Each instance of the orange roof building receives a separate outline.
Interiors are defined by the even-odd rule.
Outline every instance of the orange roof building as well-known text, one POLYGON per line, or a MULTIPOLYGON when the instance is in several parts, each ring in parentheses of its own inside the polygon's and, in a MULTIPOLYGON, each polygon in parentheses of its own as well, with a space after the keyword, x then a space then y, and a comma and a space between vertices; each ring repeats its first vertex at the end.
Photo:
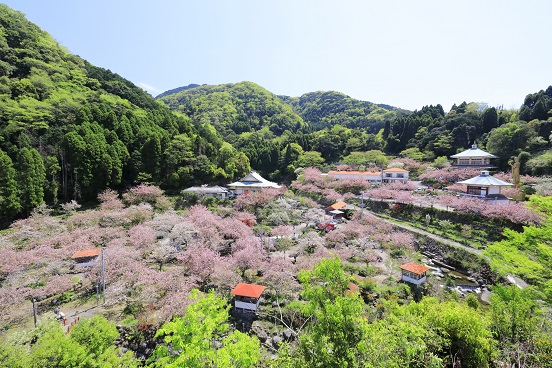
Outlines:
POLYGON ((240 308, 244 310, 250 310, 256 312, 259 306, 261 295, 265 288, 264 286, 260 285, 251 284, 243 283, 239 283, 231 292, 231 294, 235 295, 235 308, 240 308))
POLYGON ((331 205, 326 208, 326 211, 339 210, 343 208, 348 204, 344 203, 346 202, 340 201, 331 205))
POLYGON ((382 175, 383 179, 383 183, 403 182, 403 183, 408 181, 409 173, 409 171, 401 168, 391 168, 383 170, 382 175))
POLYGON ((92 249, 87 249, 78 251, 71 256, 71 258, 75 260, 78 264, 80 266, 93 266, 94 264, 95 259, 99 256, 101 252, 101 248, 96 248, 92 249))
POLYGON ((430 268, 424 265, 418 264, 413 262, 409 262, 399 267, 402 269, 402 281, 408 282, 416 285, 420 285, 426 282, 426 273, 430 268))
POLYGON ((76 259, 97 257, 100 253, 101 252, 101 248, 96 248, 92 249, 82 250, 78 251, 71 256, 72 259, 76 259))

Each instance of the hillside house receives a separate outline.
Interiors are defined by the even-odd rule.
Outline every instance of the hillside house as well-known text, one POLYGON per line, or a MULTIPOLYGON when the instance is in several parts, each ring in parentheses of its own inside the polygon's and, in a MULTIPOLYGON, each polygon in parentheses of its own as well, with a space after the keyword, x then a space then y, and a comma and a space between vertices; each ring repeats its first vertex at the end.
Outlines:
POLYGON ((231 196, 227 189, 219 186, 208 186, 204 185, 199 187, 191 187, 184 190, 183 189, 183 193, 192 193, 196 195, 201 198, 213 197, 219 199, 225 199, 231 196))
POLYGON ((426 282, 426 273, 430 268, 424 265, 418 264, 413 262, 409 262, 399 267, 402 269, 402 281, 414 284, 418 286, 426 282))
POLYGON ((478 148, 476 144, 475 144, 469 149, 454 155, 450 156, 454 161, 451 167, 454 168, 471 168, 488 169, 495 168, 495 166, 491 165, 490 160, 497 157, 478 148))
POLYGON ((476 197, 487 200, 500 201, 508 201, 508 198, 501 194, 501 188, 503 187, 512 186, 513 184, 502 181, 490 175, 488 171, 483 170, 480 175, 463 181, 458 182, 458 184, 463 184, 467 186, 467 190, 463 195, 476 197))
POLYGON ((260 303, 261 295, 265 288, 264 286, 252 284, 243 283, 239 283, 230 293, 235 296, 234 298, 235 308, 238 308, 246 310, 257 311, 260 303))
POLYGON ((234 191, 234 194, 238 195, 258 191, 262 189, 269 188, 279 189, 282 187, 276 183, 269 181, 265 179, 255 171, 252 171, 240 180, 233 183, 227 185, 227 187, 234 191))
POLYGON ((330 170, 327 174, 328 177, 336 179, 359 179, 367 181, 371 183, 378 184, 382 183, 382 171, 348 171, 330 170))
POLYGON ((409 171, 404 169, 398 168, 390 168, 380 171, 347 171, 331 170, 326 174, 329 178, 340 179, 359 179, 367 181, 371 183, 376 184, 398 182, 404 182, 408 181, 409 175, 409 171))
POLYGON ((408 181, 409 175, 409 171, 401 168, 389 168, 382 171, 382 177, 383 183, 391 183, 398 182, 405 183, 408 181))

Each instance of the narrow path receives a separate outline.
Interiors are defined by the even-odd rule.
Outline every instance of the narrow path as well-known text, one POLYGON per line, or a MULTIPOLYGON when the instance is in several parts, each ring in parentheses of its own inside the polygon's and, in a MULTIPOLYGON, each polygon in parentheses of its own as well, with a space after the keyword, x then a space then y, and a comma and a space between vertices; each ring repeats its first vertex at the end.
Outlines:
POLYGON ((453 247, 460 248, 470 253, 475 254, 489 260, 490 258, 482 253, 481 250, 469 247, 455 241, 441 237, 441 236, 433 234, 424 230, 414 227, 396 222, 392 220, 379 216, 375 213, 371 211, 365 210, 366 212, 378 218, 383 221, 388 223, 392 225, 418 234, 423 235, 442 243, 449 245, 453 247))

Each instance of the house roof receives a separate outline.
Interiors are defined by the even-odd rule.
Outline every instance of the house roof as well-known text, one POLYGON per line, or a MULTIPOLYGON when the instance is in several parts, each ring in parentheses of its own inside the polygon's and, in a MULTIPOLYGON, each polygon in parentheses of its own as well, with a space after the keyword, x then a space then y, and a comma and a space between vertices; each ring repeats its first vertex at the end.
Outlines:
POLYGON ((203 186, 199 187, 191 187, 184 190, 182 191, 185 192, 195 193, 202 194, 212 194, 227 193, 228 191, 227 189, 219 186, 203 186))
POLYGON ((383 172, 398 172, 407 173, 410 171, 400 168, 391 168, 383 170, 383 172))
POLYGON ((98 256, 100 254, 101 250, 101 248, 93 248, 95 249, 90 249, 82 250, 78 251, 71 256, 72 259, 85 258, 98 256))
POLYGON ((377 176, 381 175, 381 172, 361 171, 348 171, 330 170, 329 172, 328 170, 328 175, 341 175, 370 176, 377 176))
POLYGON ((421 274, 429 270, 430 268, 424 265, 418 264, 413 262, 409 262, 399 267, 402 269, 416 274, 421 274))
POLYGON ((248 297, 255 298, 259 298, 264 290, 265 286, 244 283, 240 283, 232 290, 231 294, 235 295, 248 297))
POLYGON ((481 175, 462 181, 458 182, 458 184, 472 185, 485 186, 512 186, 513 184, 505 182, 490 175, 488 171, 481 171, 481 175))
POLYGON ((452 158, 471 158, 480 157, 497 158, 497 156, 495 156, 476 147, 478 146, 474 144, 470 149, 464 151, 454 155, 450 156, 452 158))
POLYGON ((255 171, 252 171, 240 180, 233 183, 226 185, 231 188, 236 187, 259 187, 274 188, 278 189, 282 187, 276 183, 270 181, 265 179, 261 176, 255 171))
POLYGON ((337 202, 328 207, 327 206, 327 210, 331 209, 334 210, 338 210, 346 206, 346 203, 342 201, 338 201, 340 202, 337 202))

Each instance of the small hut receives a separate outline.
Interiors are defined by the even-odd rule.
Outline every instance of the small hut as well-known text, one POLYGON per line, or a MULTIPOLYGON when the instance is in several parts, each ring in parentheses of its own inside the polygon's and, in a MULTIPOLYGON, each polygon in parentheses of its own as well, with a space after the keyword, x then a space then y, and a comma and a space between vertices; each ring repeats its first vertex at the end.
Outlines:
POLYGON ((95 249, 91 249, 81 250, 73 254, 71 258, 76 261, 79 266, 92 266, 94 261, 95 261, 100 254, 101 252, 101 248, 93 248, 95 249))
POLYGON ((235 308, 239 308, 249 310, 256 312, 258 308, 260 301, 261 295, 265 288, 264 286, 252 284, 243 283, 239 283, 231 292, 235 297, 235 308))
POLYGON ((409 262, 401 266, 402 272, 402 281, 403 281, 417 285, 420 285, 426 282, 426 273, 430 268, 424 265, 418 264, 413 262, 409 262))

